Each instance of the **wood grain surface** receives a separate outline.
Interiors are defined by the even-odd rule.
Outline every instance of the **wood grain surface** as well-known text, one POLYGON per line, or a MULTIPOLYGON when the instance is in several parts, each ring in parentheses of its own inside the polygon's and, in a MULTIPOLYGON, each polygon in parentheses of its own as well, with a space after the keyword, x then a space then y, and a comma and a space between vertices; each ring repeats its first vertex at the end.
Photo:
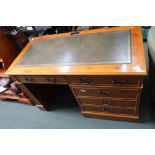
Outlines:
POLYGON ((72 66, 51 66, 25 67, 17 67, 16 65, 22 57, 27 51, 33 43, 34 42, 41 39, 45 39, 61 37, 65 37, 70 35, 70 33, 68 33, 52 35, 37 37, 32 39, 21 52, 13 63, 7 71, 6 74, 11 75, 145 75, 147 74, 146 67, 146 62, 145 58, 144 49, 141 31, 140 27, 133 26, 135 27, 130 27, 126 26, 128 27, 117 27, 106 29, 105 28, 101 29, 91 30, 82 31, 81 30, 80 35, 88 34, 100 32, 108 32, 126 30, 131 30, 132 53, 132 63, 128 64, 116 64, 96 65, 92 65, 72 66))

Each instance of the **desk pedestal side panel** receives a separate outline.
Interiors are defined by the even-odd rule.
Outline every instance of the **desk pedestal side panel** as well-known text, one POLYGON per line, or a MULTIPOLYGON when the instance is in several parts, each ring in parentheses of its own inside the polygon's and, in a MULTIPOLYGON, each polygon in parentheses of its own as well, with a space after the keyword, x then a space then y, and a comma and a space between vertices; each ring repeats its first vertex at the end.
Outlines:
POLYGON ((89 117, 102 118, 118 120, 133 121, 137 121, 139 118, 139 105, 141 93, 143 77, 141 76, 40 76, 36 75, 32 76, 25 76, 14 76, 14 78, 22 84, 22 88, 25 93, 30 97, 33 102, 35 106, 42 110, 48 110, 48 97, 50 97, 47 92, 52 91, 51 84, 62 84, 69 85, 81 109, 81 113, 85 116, 89 117), (32 84, 32 87, 29 87, 29 84, 32 84))

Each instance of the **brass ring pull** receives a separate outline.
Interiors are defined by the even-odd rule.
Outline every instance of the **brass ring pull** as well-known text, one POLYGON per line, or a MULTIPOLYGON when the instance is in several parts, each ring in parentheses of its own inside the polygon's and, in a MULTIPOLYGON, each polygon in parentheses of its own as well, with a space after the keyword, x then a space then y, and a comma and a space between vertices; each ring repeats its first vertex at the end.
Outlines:
POLYGON ((87 91, 84 89, 80 89, 80 92, 85 93, 87 91))
POLYGON ((127 80, 117 80, 116 79, 112 80, 112 83, 115 84, 126 84, 127 82, 127 80))
POLYGON ((89 84, 93 81, 90 79, 81 79, 80 77, 80 82, 85 84, 89 84))
POLYGON ((102 108, 102 111, 105 112, 112 112, 112 109, 108 108, 104 108, 106 107, 102 108))
POLYGON ((102 95, 106 96, 110 95, 110 91, 108 90, 103 90, 99 91, 99 94, 102 95))
POLYGON ((105 104, 110 105, 112 102, 109 100, 102 100, 102 104, 105 104))
POLYGON ((25 81, 29 82, 33 82, 33 78, 27 78, 26 76, 25 81))
POLYGON ((47 81, 50 83, 56 83, 57 81, 57 79, 56 78, 52 79, 47 78, 47 81))

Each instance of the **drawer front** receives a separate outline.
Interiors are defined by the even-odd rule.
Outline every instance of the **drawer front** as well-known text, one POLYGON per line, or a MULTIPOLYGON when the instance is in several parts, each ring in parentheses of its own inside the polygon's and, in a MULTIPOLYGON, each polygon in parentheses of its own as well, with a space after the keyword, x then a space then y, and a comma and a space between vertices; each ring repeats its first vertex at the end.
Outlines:
POLYGON ((142 81, 140 77, 136 76, 69 76, 68 79, 70 83, 70 84, 85 85, 110 85, 115 86, 113 85, 118 86, 139 86, 141 85, 141 81, 142 81))
POLYGON ((137 103, 137 101, 135 100, 128 100, 114 99, 100 98, 101 99, 95 98, 78 98, 79 101, 82 106, 85 105, 89 104, 92 105, 100 105, 107 106, 105 105, 113 106, 128 107, 136 107, 137 103))
POLYGON ((106 97, 124 98, 131 98, 136 99, 138 95, 139 94, 138 89, 115 89, 111 87, 107 88, 85 88, 79 87, 81 88, 75 88, 74 86, 73 90, 77 96, 89 96, 89 97, 91 96, 106 97))
POLYGON ((135 115, 136 113, 136 108, 119 108, 108 106, 83 106, 81 107, 82 111, 97 112, 104 112, 109 113, 124 114, 135 115))
POLYGON ((20 82, 25 83, 42 83, 57 84, 66 84, 67 83, 64 77, 62 76, 18 76, 16 77, 20 82))

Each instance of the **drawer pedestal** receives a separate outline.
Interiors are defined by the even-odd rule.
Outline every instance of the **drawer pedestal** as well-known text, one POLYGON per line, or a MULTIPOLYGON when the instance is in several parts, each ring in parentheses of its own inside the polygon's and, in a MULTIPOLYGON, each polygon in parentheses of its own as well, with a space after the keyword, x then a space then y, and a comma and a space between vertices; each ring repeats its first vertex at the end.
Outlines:
POLYGON ((116 120, 133 121, 137 121, 139 118, 139 102, 141 93, 142 85, 142 77, 138 76, 70 76, 68 79, 71 88, 81 108, 81 111, 83 115, 88 117, 103 118, 116 120))

